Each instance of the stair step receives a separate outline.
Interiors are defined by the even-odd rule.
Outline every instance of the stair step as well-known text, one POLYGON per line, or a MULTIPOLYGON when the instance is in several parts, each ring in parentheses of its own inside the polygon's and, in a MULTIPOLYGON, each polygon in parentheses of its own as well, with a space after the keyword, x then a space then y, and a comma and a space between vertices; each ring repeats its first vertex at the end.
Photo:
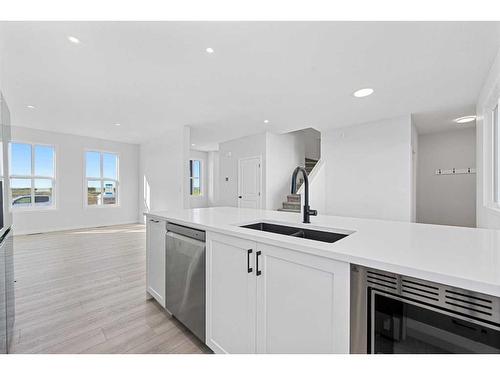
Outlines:
POLYGON ((295 203, 283 202, 282 204, 283 208, 287 209, 291 209, 300 210, 300 201, 299 203, 295 203))
POLYGON ((287 195, 287 202, 290 203, 299 203, 301 202, 301 198, 300 194, 291 194, 287 195))
POLYGON ((287 212, 300 213, 301 212, 299 208, 299 210, 289 209, 280 208, 277 210, 283 212, 287 212))

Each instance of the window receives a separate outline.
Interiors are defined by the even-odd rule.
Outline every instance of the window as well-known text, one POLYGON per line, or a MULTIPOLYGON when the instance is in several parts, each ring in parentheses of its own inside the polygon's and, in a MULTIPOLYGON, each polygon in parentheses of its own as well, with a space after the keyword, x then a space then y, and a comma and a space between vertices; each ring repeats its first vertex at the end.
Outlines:
POLYGON ((118 187, 119 183, 118 170, 118 165, 119 159, 118 154, 94 151, 87 151, 85 154, 86 170, 86 204, 89 206, 101 206, 116 205, 118 202, 118 187))
POLYGON ((494 140, 494 144, 493 155, 494 159, 493 163, 494 171, 494 184, 493 201, 500 205, 500 148, 500 135, 499 112, 499 107, 498 102, 492 112, 492 120, 494 140))
POLYGON ((12 142, 10 144, 10 180, 11 200, 13 208, 49 208, 54 206, 55 168, 55 150, 53 146, 47 145, 12 142))
POLYGON ((201 161, 199 160, 190 160, 190 195, 193 196, 200 196, 202 195, 201 186, 201 161))

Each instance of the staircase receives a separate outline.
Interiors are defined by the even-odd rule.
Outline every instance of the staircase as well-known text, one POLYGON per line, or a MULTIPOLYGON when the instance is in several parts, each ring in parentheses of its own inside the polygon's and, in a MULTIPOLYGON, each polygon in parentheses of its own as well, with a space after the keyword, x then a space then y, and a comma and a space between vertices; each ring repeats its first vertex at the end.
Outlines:
MULTIPOLYGON (((282 202, 282 208, 279 208, 278 211, 291 212, 301 213, 301 198, 300 194, 288 194, 286 202, 282 202)), ((308 175, 309 175, 318 161, 313 159, 305 158, 305 168, 308 175)), ((297 190, 300 188, 304 181, 301 176, 297 184, 297 190)))

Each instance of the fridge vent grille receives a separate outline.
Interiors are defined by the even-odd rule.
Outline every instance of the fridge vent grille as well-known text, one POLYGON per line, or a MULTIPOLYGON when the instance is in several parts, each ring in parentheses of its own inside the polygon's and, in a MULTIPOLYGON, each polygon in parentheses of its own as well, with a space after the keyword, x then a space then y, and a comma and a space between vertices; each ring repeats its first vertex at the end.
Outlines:
POLYGON ((367 285, 375 289, 395 294, 420 302, 436 306, 462 314, 476 318, 487 320, 500 327, 500 297, 496 297, 484 294, 433 282, 418 279, 411 277, 373 269, 366 269, 366 279, 367 285))
POLYGON ((367 271, 367 283, 375 287, 382 287, 383 289, 387 289, 395 291, 399 290, 398 289, 398 278, 392 274, 372 271, 367 271))
POLYGON ((410 298, 415 298, 416 296, 426 300, 435 301, 439 301, 439 287, 433 285, 422 281, 419 281, 405 277, 402 277, 402 295, 406 295, 410 298))
POLYGON ((486 296, 478 297, 477 295, 463 291, 458 292, 458 291, 446 289, 445 294, 445 304, 453 307, 458 310, 458 309, 463 310, 473 311, 479 314, 490 316, 492 315, 493 303, 492 299, 488 299, 486 296))

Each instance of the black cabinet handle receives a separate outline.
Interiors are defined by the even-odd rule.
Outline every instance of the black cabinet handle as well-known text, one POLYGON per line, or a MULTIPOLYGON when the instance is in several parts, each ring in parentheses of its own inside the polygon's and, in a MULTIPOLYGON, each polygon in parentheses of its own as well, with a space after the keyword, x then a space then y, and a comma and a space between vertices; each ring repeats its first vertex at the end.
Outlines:
POLYGON ((256 254, 256 275, 259 276, 261 275, 261 271, 259 269, 259 256, 261 255, 261 251, 257 251, 256 254))
POLYGON ((240 199, 243 197, 241 195, 237 197, 240 199))
POLYGON ((254 268, 250 267, 250 255, 251 255, 253 251, 252 249, 248 249, 247 252, 247 271, 248 273, 252 273, 254 268))

